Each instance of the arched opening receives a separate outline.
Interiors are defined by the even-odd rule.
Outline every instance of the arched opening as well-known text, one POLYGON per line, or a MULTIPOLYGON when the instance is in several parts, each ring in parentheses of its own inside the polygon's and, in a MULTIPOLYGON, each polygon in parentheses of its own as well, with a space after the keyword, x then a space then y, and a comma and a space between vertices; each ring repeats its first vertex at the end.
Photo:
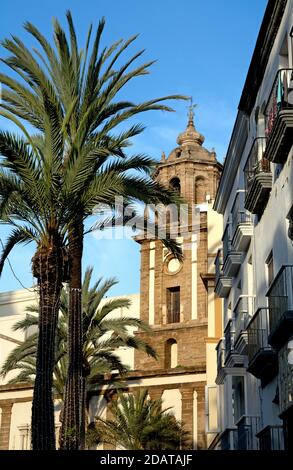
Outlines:
POLYGON ((175 177, 171 179, 169 183, 169 187, 174 190, 178 192, 180 195, 181 190, 180 179, 177 177, 175 177))
POLYGON ((165 347, 165 369, 174 368, 178 365, 178 348, 177 341, 173 338, 166 340, 165 347))
POLYGON ((201 176, 200 176, 196 178, 195 183, 195 203, 198 204, 204 203, 206 201, 207 187, 207 183, 205 178, 201 176))

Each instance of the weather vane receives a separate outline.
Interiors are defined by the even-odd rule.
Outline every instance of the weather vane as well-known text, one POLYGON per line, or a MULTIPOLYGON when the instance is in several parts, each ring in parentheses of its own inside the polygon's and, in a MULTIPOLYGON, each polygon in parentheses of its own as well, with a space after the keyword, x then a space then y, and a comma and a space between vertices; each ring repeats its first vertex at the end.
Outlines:
POLYGON ((193 104, 193 99, 194 98, 190 97, 190 103, 188 107, 187 106, 188 110, 188 116, 189 122, 192 122, 194 117, 194 111, 193 111, 197 106, 197 104, 193 104))

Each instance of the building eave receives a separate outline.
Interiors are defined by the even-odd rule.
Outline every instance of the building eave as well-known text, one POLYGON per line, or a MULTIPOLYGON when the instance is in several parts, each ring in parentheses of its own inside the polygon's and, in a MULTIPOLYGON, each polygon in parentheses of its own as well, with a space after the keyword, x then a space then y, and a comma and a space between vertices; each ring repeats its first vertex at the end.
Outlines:
POLYGON ((262 82, 272 48, 287 4, 287 0, 269 0, 267 5, 254 50, 243 89, 239 104, 238 109, 248 114, 250 114, 254 106, 259 88, 262 82))
POLYGON ((242 156, 242 152, 246 142, 245 129, 247 126, 247 115, 241 111, 238 111, 234 125, 226 156, 217 191, 213 207, 214 210, 221 214, 224 214, 227 202, 230 196, 230 195, 238 169, 239 164, 242 156))

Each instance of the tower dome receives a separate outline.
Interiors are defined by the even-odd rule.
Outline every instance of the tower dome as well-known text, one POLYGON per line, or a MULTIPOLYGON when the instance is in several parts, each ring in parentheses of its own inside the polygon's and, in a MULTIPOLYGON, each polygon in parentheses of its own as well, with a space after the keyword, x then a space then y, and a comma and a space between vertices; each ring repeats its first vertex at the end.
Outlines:
POLYGON ((188 146, 193 145, 197 146, 198 145, 202 145, 205 139, 205 138, 202 134, 197 131, 194 125, 194 114, 192 109, 190 109, 189 113, 189 117, 187 127, 185 131, 179 134, 177 141, 178 145, 182 146, 183 148, 188 145, 188 146))

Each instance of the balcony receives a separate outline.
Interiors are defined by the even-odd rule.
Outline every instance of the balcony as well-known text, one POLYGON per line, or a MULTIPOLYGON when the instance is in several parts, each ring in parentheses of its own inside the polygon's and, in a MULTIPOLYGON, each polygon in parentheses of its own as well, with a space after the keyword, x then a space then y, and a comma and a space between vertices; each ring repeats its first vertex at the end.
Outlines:
POLYGON ((241 354, 247 354, 247 346, 248 342, 246 329, 253 315, 255 298, 254 296, 244 295, 240 295, 235 305, 234 310, 235 327, 234 344, 235 348, 237 343, 237 351, 241 354))
POLYGON ((231 236, 231 225, 232 224, 228 223, 225 230, 222 240, 223 244, 223 272, 224 276, 228 277, 232 277, 236 275, 241 265, 242 259, 242 253, 235 250, 232 245, 231 236))
POLYGON ((259 428, 260 418, 257 416, 242 416, 242 418, 238 421, 237 425, 238 429, 237 444, 237 450, 258 450, 259 446, 258 440, 256 436, 259 428))
POLYGON ((217 355, 217 369, 218 373, 224 368, 225 362, 225 340, 223 337, 219 342, 216 347, 217 355))
POLYGON ((229 293, 232 286, 232 278, 230 277, 224 276, 223 269, 223 255, 222 250, 218 250, 218 251, 215 262, 215 283, 216 283, 215 287, 215 291, 218 296, 222 298, 223 298, 227 297, 229 293))
POLYGON ((259 440, 259 450, 285 450, 284 441, 284 437, 283 426, 279 425, 275 425, 271 426, 267 426, 256 435, 259 440))
POLYGON ((231 211, 231 218, 232 240, 232 245, 233 249, 237 252, 243 252, 247 251, 251 238, 253 232, 253 228, 251 215, 245 210, 244 206, 244 202, 245 190, 241 191, 238 191, 231 211))
POLYGON ((235 320, 231 318, 228 322, 224 331, 224 337, 225 349, 224 353, 225 359, 225 367, 244 367, 245 363, 245 357, 239 353, 239 351, 235 349, 235 320))
POLYGON ((247 326, 248 342, 248 372, 249 372, 256 377, 261 380, 263 386, 270 382, 277 373, 278 371, 278 357, 276 351, 268 344, 268 339, 270 331, 269 326, 269 308, 259 308, 247 326))
POLYGON ((293 138, 293 69, 280 69, 277 73, 268 101, 265 111, 265 134, 267 138, 267 144, 265 152, 265 157, 272 162, 277 163, 284 163, 292 146, 293 138))
POLYGON ((232 352, 234 349, 234 335, 235 331, 234 327, 234 323, 232 319, 230 319, 227 324, 224 331, 224 335, 225 339, 224 338, 225 346, 225 363, 232 352))
POLYGON ((264 156, 266 144, 266 138, 256 138, 254 141, 244 168, 245 188, 246 192, 244 206, 247 210, 253 214, 261 215, 263 212, 267 203, 272 186, 272 174, 270 168, 270 163, 264 156))
MULTIPOLYGON (((283 347, 278 353, 279 371, 278 375, 279 383, 279 404, 280 416, 284 421, 285 426, 290 433, 289 429, 287 427, 293 418, 293 368, 291 364, 288 359, 288 344, 286 343, 283 347)), ((290 437, 288 434, 286 441, 290 437)))
POLYGON ((235 450, 237 447, 237 429, 233 428, 226 428, 224 432, 222 434, 220 440, 220 450, 235 450))
POLYGON ((269 308, 270 332, 268 340, 269 344, 276 350, 280 350, 284 343, 289 340, 293 333, 293 265, 284 265, 277 274, 267 293, 269 308))

